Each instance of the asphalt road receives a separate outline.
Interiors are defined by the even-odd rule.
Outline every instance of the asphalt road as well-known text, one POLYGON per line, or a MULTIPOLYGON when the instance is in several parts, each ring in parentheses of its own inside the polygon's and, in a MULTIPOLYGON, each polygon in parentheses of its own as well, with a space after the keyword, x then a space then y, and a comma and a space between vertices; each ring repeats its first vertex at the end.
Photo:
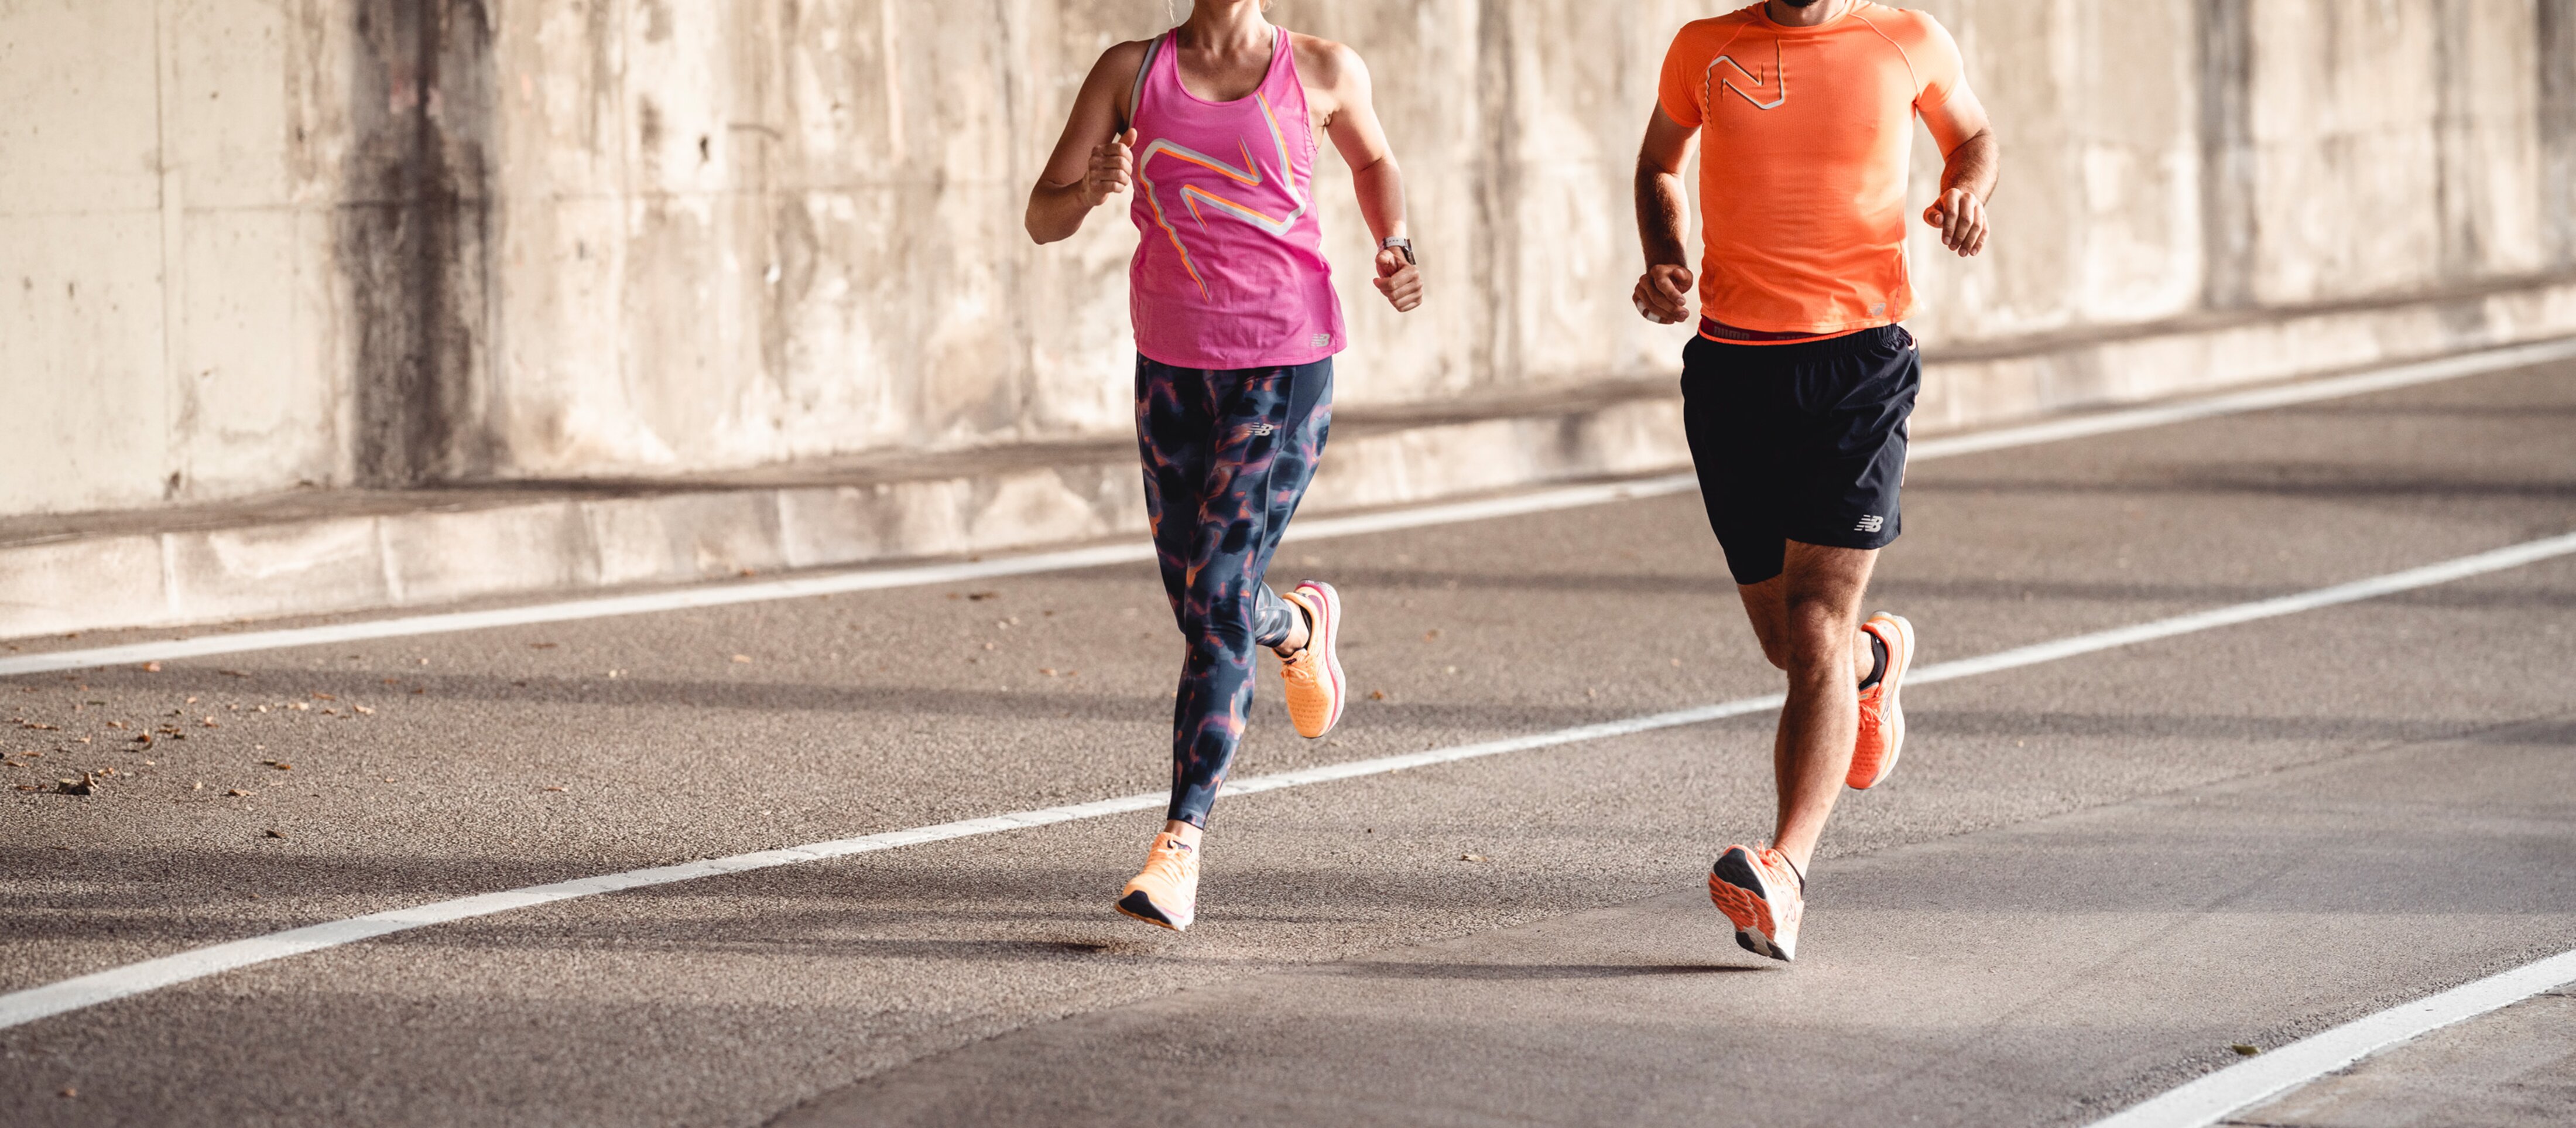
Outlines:
MULTIPOLYGON (((1846 799, 1818 862, 1798 965, 1746 956, 1698 888, 1712 853, 1769 827, 1768 718, 1754 716, 1223 801, 1211 826, 1198 928, 1174 937, 1109 911, 1160 816, 1097 819, 547 905, 268 963, 0 1031, 0 1123, 1404 1123, 2081 1124, 2261 1048, 2576 945, 2576 568, 2568 557, 2422 591, 1911 690, 1907 757, 1890 785, 1846 799)), ((0 992, 287 927, 483 891, 1153 790, 1167 782, 1168 704, 1179 647, 1149 567, 1131 567, 0 680, 0 788, 91 772, 91 796, 0 790, 0 992)), ((1870 602, 1911 616, 1931 662, 2338 583, 2576 530, 2576 370, 2565 366, 1920 465, 1870 602)), ((1345 656, 1360 697, 1332 740, 1297 740, 1267 683, 1238 777, 1544 731, 1773 691, 1691 495, 1290 546, 1274 574, 1335 580, 1351 605, 1345 656)), ((2565 1121, 2573 1086, 2544 1086, 2512 1116, 2565 1121)), ((27 652, 124 639, 17 640, 27 652)))

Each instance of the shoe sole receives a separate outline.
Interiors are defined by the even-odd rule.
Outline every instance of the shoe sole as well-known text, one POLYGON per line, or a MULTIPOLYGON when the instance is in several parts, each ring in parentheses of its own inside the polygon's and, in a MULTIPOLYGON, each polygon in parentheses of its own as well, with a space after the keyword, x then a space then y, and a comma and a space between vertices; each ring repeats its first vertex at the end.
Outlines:
POLYGON ((1906 733, 1905 722, 1901 704, 1901 685, 1912 659, 1915 646, 1914 632, 1909 620, 1901 616, 1881 612, 1873 616, 1873 621, 1883 619, 1894 626, 1900 645, 1891 652, 1888 668, 1881 678, 1885 688, 1883 711, 1888 720, 1887 752, 1874 777, 1865 784, 1853 785, 1858 790, 1866 790, 1876 786, 1890 777, 1899 758, 1906 733))
POLYGON ((1143 890, 1137 890, 1125 894, 1116 904, 1117 910, 1126 916, 1176 932, 1186 932, 1191 922, 1188 918, 1176 922, 1168 917, 1143 890))
POLYGON ((1341 608, 1337 591, 1330 584, 1319 581, 1304 581, 1296 588, 1314 601, 1316 613, 1308 645, 1323 659, 1326 685, 1331 695, 1332 708, 1329 716, 1319 732, 1305 735, 1310 739, 1318 739, 1327 734, 1336 726, 1344 713, 1348 697, 1344 671, 1338 657, 1338 631, 1341 608))
POLYGON ((1790 963, 1793 957, 1773 942, 1771 932, 1774 927, 1767 900, 1761 891, 1765 886, 1743 850, 1730 849, 1715 863, 1709 881, 1711 899, 1736 927, 1736 939, 1740 946, 1751 953, 1790 963))

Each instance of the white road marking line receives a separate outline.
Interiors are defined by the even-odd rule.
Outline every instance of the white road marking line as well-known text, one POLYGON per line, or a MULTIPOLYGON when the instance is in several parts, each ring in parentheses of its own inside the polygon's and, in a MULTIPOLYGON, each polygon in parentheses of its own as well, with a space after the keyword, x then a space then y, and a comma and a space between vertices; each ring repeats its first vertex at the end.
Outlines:
MULTIPOLYGON (((580 620, 979 580, 1150 561, 1150 545, 1132 543, 1043 552, 989 560, 823 573, 785 579, 583 599, 470 612, 454 612, 0 657, 0 677, 288 648, 580 620)), ((2576 337, 2405 364, 2343 376, 1916 442, 1908 455, 1915 462, 2125 431, 2382 391, 2576 357, 2576 337)), ((1693 474, 1681 473, 1626 481, 1546 489, 1513 496, 1349 516, 1304 519, 1293 524, 1283 539, 1300 542, 1508 517, 1681 493, 1697 488, 1693 474)))
MULTIPOLYGON (((0 996, 0 1029, 239 968, 433 924, 463 920, 573 898, 1158 808, 1169 795, 1157 792, 1020 812, 484 894, 372 914, 196 949, 0 996)), ((2421 588, 2576 553, 2575 532, 2404 571, 2302 593, 2107 630, 1919 668, 1909 675, 1913 682, 1935 682, 1985 674, 2421 588)), ((1767 695, 1511 738, 1254 777, 1228 783, 1222 795, 1252 794, 1701 723, 1778 708, 1784 695, 1767 695)))
POLYGON ((2220 1070, 2093 1124, 2090 1128, 2205 1128, 2236 1112, 2346 1066, 2373 1052, 2406 1042, 2437 1029, 2499 1009, 2576 980, 2576 951, 2570 951, 2409 1003, 2384 1010, 2220 1070))

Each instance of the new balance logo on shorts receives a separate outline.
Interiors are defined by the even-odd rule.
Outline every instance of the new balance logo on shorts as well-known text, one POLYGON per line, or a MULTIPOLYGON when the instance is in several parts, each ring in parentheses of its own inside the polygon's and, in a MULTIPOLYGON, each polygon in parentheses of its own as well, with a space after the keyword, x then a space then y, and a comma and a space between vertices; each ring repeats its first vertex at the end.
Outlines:
POLYGON ((1855 524, 1854 531, 1866 533, 1875 533, 1881 531, 1884 526, 1885 518, 1879 515, 1865 515, 1855 524))

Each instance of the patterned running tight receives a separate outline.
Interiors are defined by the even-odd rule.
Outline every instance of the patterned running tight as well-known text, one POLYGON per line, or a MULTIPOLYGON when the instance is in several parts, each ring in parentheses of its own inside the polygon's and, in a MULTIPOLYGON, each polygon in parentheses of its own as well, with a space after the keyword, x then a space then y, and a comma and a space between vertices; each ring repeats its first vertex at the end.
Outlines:
POLYGON ((1177 368, 1139 357, 1137 375, 1138 428, 1147 504, 1162 579, 1188 649, 1174 705, 1173 792, 1168 818, 1202 827, 1239 744, 1253 692, 1255 648, 1276 645, 1290 636, 1300 614, 1263 581, 1270 559, 1313 474, 1330 426, 1332 361, 1269 369, 1203 370, 1177 368))

